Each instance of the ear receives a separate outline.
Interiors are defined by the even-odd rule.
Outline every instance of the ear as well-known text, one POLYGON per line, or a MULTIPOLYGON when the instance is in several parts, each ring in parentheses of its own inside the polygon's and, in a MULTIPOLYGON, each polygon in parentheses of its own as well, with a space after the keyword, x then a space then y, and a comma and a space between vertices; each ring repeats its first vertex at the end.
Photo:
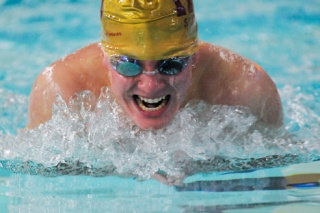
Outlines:
POLYGON ((108 56, 105 54, 104 53, 102 64, 103 62, 103 66, 106 68, 108 68, 109 60, 108 56))
POLYGON ((194 66, 198 61, 199 59, 199 54, 200 56, 199 51, 197 51, 192 57, 192 61, 191 61, 194 66))
POLYGON ((192 56, 191 63, 192 68, 196 68, 195 67, 198 61, 200 56, 199 51, 197 52, 192 56))
POLYGON ((103 66, 106 71, 107 71, 108 75, 109 82, 109 86, 111 85, 112 77, 112 66, 110 64, 109 57, 105 54, 103 55, 102 64, 103 66))

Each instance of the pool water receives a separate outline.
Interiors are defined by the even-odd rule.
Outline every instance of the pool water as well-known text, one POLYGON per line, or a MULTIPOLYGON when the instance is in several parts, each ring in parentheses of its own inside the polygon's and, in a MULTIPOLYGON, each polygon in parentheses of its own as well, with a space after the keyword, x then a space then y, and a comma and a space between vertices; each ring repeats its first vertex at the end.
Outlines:
MULTIPOLYGON (((247 131, 254 118, 241 109, 195 105, 181 112, 168 130, 154 133, 137 133, 134 129, 130 131, 115 120, 111 109, 101 108, 98 117, 83 109, 82 114, 90 124, 89 135, 76 135, 84 128, 78 117, 67 113, 64 103, 58 102, 55 117, 44 127, 28 132, 23 131, 27 118, 28 96, 35 78, 45 66, 67 54, 88 44, 99 40, 99 1, 79 0, 60 0, 53 2, 45 0, 0 0, 0 60, 0 161, 4 168, 0 168, 0 212, 303 212, 320 212, 320 165, 319 161, 320 117, 320 59, 318 51, 320 47, 320 1, 310 0, 306 2, 286 0, 273 1, 255 0, 231 1, 208 1, 194 0, 201 39, 226 47, 259 63, 269 74, 275 82, 282 98, 285 116, 285 127, 274 138, 266 139, 258 131, 235 144, 234 138, 222 134, 221 126, 232 126, 231 136, 238 136, 247 131), (174 176, 182 175, 179 166, 185 166, 185 160, 190 158, 197 159, 211 159, 211 166, 205 169, 203 163, 199 166, 207 173, 198 173, 186 178, 182 185, 171 187, 152 179, 148 175, 159 168, 174 176), (217 123, 215 119, 205 120, 206 116, 219 112, 225 123, 217 123), (124 140, 126 147, 116 146, 118 140, 124 140), (175 157, 179 150, 183 150, 188 155, 175 157), (202 109, 195 115, 190 112, 193 108, 202 109), (192 123, 194 116, 204 124, 192 123), (93 142, 93 148, 88 145, 87 141, 93 142), (107 144, 101 139, 109 137, 107 144), (102 128, 105 124, 109 124, 109 129, 102 128), (216 143, 212 144, 212 137, 216 143)), ((90 94, 79 94, 79 100, 90 98, 90 94)), ((108 100, 108 91, 101 102, 108 100)))

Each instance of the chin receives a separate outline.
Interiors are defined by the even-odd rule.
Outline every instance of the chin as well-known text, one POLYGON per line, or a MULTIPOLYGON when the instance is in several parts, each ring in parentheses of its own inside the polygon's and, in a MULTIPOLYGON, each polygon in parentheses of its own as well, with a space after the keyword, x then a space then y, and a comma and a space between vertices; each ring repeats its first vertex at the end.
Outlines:
POLYGON ((165 127, 170 124, 170 120, 166 119, 163 121, 135 121, 136 124, 140 129, 145 130, 158 130, 165 127))
POLYGON ((169 125, 176 114, 178 110, 178 107, 173 107, 173 105, 168 105, 164 108, 159 110, 150 111, 146 111, 141 108, 137 105, 136 104, 130 109, 136 109, 128 112, 129 117, 133 118, 133 121, 140 129, 145 130, 158 130, 165 127, 169 125))

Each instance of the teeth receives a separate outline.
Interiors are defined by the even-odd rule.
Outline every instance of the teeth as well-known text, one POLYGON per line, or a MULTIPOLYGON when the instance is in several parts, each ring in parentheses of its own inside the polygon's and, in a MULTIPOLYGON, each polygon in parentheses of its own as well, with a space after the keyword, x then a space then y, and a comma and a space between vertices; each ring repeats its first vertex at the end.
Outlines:
POLYGON ((161 97, 159 98, 151 99, 145 98, 138 96, 137 101, 140 108, 145 111, 154 111, 162 109, 167 103, 166 99, 165 101, 166 96, 161 97), (158 104, 156 103, 160 104, 159 106, 155 107, 147 107, 143 102, 150 104, 158 104))
POLYGON ((160 97, 162 98, 150 99, 144 98, 139 96, 139 98, 143 101, 147 103, 152 103, 150 104, 154 103, 158 103, 163 100, 164 100, 166 96, 160 97))
POLYGON ((154 111, 159 110, 165 106, 166 104, 166 102, 161 103, 158 107, 153 108, 149 108, 144 105, 141 100, 138 100, 139 107, 143 110, 146 111, 154 111))

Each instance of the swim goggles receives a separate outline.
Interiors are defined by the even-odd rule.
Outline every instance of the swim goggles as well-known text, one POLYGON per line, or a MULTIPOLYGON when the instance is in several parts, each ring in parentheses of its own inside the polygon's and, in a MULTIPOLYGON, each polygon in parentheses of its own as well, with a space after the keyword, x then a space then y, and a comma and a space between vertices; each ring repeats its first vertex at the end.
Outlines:
POLYGON ((115 70, 120 74, 127 77, 133 77, 138 75, 142 73, 145 74, 154 75, 158 73, 165 75, 176 75, 183 71, 188 65, 189 64, 191 60, 191 56, 181 57, 175 57, 163 60, 159 60, 158 63, 158 67, 156 70, 152 71, 144 71, 141 65, 142 60, 138 60, 125 56, 111 56, 109 59, 112 66, 114 70, 115 70))

